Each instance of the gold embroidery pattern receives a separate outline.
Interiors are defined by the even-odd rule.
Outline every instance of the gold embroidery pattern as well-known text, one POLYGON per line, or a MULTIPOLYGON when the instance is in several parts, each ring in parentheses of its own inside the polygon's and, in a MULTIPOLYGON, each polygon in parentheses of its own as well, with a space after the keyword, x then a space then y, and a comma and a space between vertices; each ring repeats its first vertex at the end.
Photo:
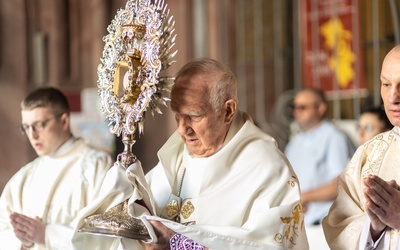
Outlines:
POLYGON ((293 179, 287 181, 289 182, 287 182, 291 187, 295 187, 296 183, 298 184, 299 183, 297 177, 296 176, 292 176, 293 179))
POLYGON ((168 217, 172 217, 177 215, 179 211, 179 205, 177 200, 172 200, 167 204, 166 208, 168 217))
POLYGON ((195 208, 193 204, 189 201, 185 203, 180 212, 181 216, 182 215, 184 219, 188 219, 192 213, 193 213, 195 208))
POLYGON ((367 163, 369 164, 369 168, 364 168, 363 171, 363 175, 365 176, 369 174, 378 174, 384 156, 389 147, 388 143, 382 140, 374 140, 373 142, 369 144, 367 149, 368 153, 367 158, 367 163))
POLYGON ((296 245, 295 238, 296 237, 298 237, 297 230, 299 230, 303 231, 304 225, 303 214, 303 210, 300 202, 292 209, 292 215, 289 217, 282 217, 280 218, 282 222, 286 224, 284 233, 277 233, 274 238, 276 242, 281 243, 285 240, 289 241, 291 244, 296 245))
MULTIPOLYGON (((360 164, 361 176, 362 179, 371 174, 379 174, 380 168, 382 167, 382 163, 384 156, 389 148, 389 146, 394 138, 393 132, 388 132, 377 136, 367 144, 366 143, 365 148, 362 153, 364 154, 359 157, 352 157, 356 159, 359 159, 359 161, 352 162, 355 169, 357 166, 357 164, 360 164)), ((364 196, 360 196, 360 206, 365 212, 365 203, 366 201, 364 196)), ((361 183, 362 188, 366 187, 361 183)))

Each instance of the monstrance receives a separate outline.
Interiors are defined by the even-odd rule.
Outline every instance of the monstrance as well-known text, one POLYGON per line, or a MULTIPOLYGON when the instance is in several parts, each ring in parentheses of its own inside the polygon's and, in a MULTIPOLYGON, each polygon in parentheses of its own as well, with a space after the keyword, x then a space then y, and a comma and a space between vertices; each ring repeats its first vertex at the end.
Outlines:
MULTIPOLYGON (((166 106, 169 99, 165 96, 173 82, 173 77, 159 77, 160 72, 166 69, 174 62, 173 58, 177 51, 171 52, 175 43, 174 27, 174 21, 164 0, 128 0, 124 9, 120 9, 108 27, 109 34, 103 38, 104 46, 101 62, 98 67, 98 86, 102 109, 109 123, 110 132, 122 137, 122 141, 124 145, 124 151, 117 156, 117 163, 125 169, 138 160, 132 151, 132 147, 135 142, 135 133, 137 129, 139 134, 143 134, 145 115, 146 111, 151 111, 153 116, 155 112, 161 114, 160 105, 166 106)), ((78 231, 82 232, 135 239, 145 239, 149 238, 147 230, 141 220, 133 217, 128 212, 128 200, 125 201, 101 214, 92 215, 85 218, 85 226, 78 231)))

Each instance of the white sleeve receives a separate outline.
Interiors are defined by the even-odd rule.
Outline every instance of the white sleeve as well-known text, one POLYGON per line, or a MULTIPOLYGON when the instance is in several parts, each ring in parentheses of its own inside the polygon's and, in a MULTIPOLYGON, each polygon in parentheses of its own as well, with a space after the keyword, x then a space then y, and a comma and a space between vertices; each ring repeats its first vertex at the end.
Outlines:
POLYGON ((45 232, 45 236, 46 248, 49 249, 55 249, 64 250, 71 249, 72 247, 71 241, 74 230, 71 228, 61 224, 51 224, 46 226, 45 232))
POLYGON ((387 228, 374 243, 370 233, 370 220, 368 216, 367 215, 367 219, 365 221, 361 234, 359 242, 359 250, 388 250, 390 246, 390 232, 386 232, 391 229, 387 228))
POLYGON ((1 230, 0 233, 0 250, 17 250, 21 249, 21 243, 15 235, 12 229, 7 229, 9 230, 1 230))
POLYGON ((14 235, 12 224, 11 226, 9 215, 14 211, 20 211, 21 207, 20 201, 22 200, 20 191, 18 193, 19 187, 19 180, 22 176, 21 171, 11 178, 4 188, 0 198, 0 250, 21 250, 21 243, 19 239, 14 235))

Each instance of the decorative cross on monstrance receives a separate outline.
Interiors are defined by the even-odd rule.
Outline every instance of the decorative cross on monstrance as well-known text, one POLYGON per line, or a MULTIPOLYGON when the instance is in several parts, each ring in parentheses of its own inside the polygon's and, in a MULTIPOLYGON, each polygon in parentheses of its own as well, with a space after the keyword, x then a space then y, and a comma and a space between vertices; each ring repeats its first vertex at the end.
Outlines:
MULTIPOLYGON (((120 9, 108 27, 109 34, 103 38, 105 44, 101 60, 98 69, 98 85, 101 102, 102 110, 109 122, 110 132, 122 137, 122 141, 124 145, 124 151, 117 156, 117 163, 125 169, 138 160, 132 151, 132 147, 135 142, 135 133, 137 129, 139 134, 143 134, 145 115, 146 111, 161 113, 159 105, 166 105, 169 100, 164 94, 169 91, 173 81, 173 77, 159 77, 160 71, 167 69, 174 62, 173 58, 178 51, 172 52, 176 35, 174 35, 174 24, 173 17, 169 15, 169 10, 163 0, 128 0, 124 9, 120 9)), ((137 239, 145 239, 149 237, 145 226, 140 220, 128 214, 128 200, 125 201, 101 214, 92 215, 85 218, 85 226, 78 231, 82 232, 137 239)))

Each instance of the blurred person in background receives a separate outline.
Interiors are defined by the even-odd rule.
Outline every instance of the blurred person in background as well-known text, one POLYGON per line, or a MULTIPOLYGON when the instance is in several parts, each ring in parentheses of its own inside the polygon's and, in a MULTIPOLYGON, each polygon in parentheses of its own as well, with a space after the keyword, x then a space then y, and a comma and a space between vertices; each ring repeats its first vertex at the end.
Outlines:
POLYGON ((22 123, 19 128, 28 138, 38 157, 20 169, 7 183, 0 198, 0 250, 40 249, 71 249, 71 239, 78 212, 96 197, 106 172, 112 164, 111 157, 106 153, 87 145, 82 139, 74 137, 70 129, 70 109, 65 95, 57 89, 50 87, 36 89, 22 101, 21 106, 22 123))
POLYGON ((375 108, 371 108, 361 113, 361 114, 358 120, 357 131, 358 129, 359 145, 363 144, 367 141, 371 139, 375 136, 381 133, 392 129, 393 127, 388 118, 386 114, 384 109, 380 107, 375 108))
POLYGON ((293 113, 295 120, 301 131, 291 139, 285 149, 285 153, 292 165, 299 179, 302 192, 302 203, 305 210, 305 225, 318 225, 322 219, 328 212, 331 202, 336 197, 329 197, 319 189, 335 181, 336 177, 341 173, 348 161, 354 151, 354 147, 349 138, 345 133, 335 126, 333 122, 326 119, 326 114, 328 106, 324 93, 320 89, 312 88, 305 88, 296 93, 294 100, 294 109, 293 113), (303 197, 306 192, 314 192, 314 196, 303 197))
POLYGON ((314 88, 306 88, 297 92, 294 99, 294 107, 293 114, 300 131, 292 137, 285 149, 285 153, 293 167, 299 179, 301 191, 301 201, 305 214, 304 220, 307 232, 310 249, 329 249, 324 239, 323 232, 320 222, 326 216, 337 192, 332 193, 332 187, 336 188, 337 182, 337 176, 341 173, 355 149, 353 144, 347 134, 342 131, 331 121, 326 118, 328 104, 324 94, 320 89, 314 88))

